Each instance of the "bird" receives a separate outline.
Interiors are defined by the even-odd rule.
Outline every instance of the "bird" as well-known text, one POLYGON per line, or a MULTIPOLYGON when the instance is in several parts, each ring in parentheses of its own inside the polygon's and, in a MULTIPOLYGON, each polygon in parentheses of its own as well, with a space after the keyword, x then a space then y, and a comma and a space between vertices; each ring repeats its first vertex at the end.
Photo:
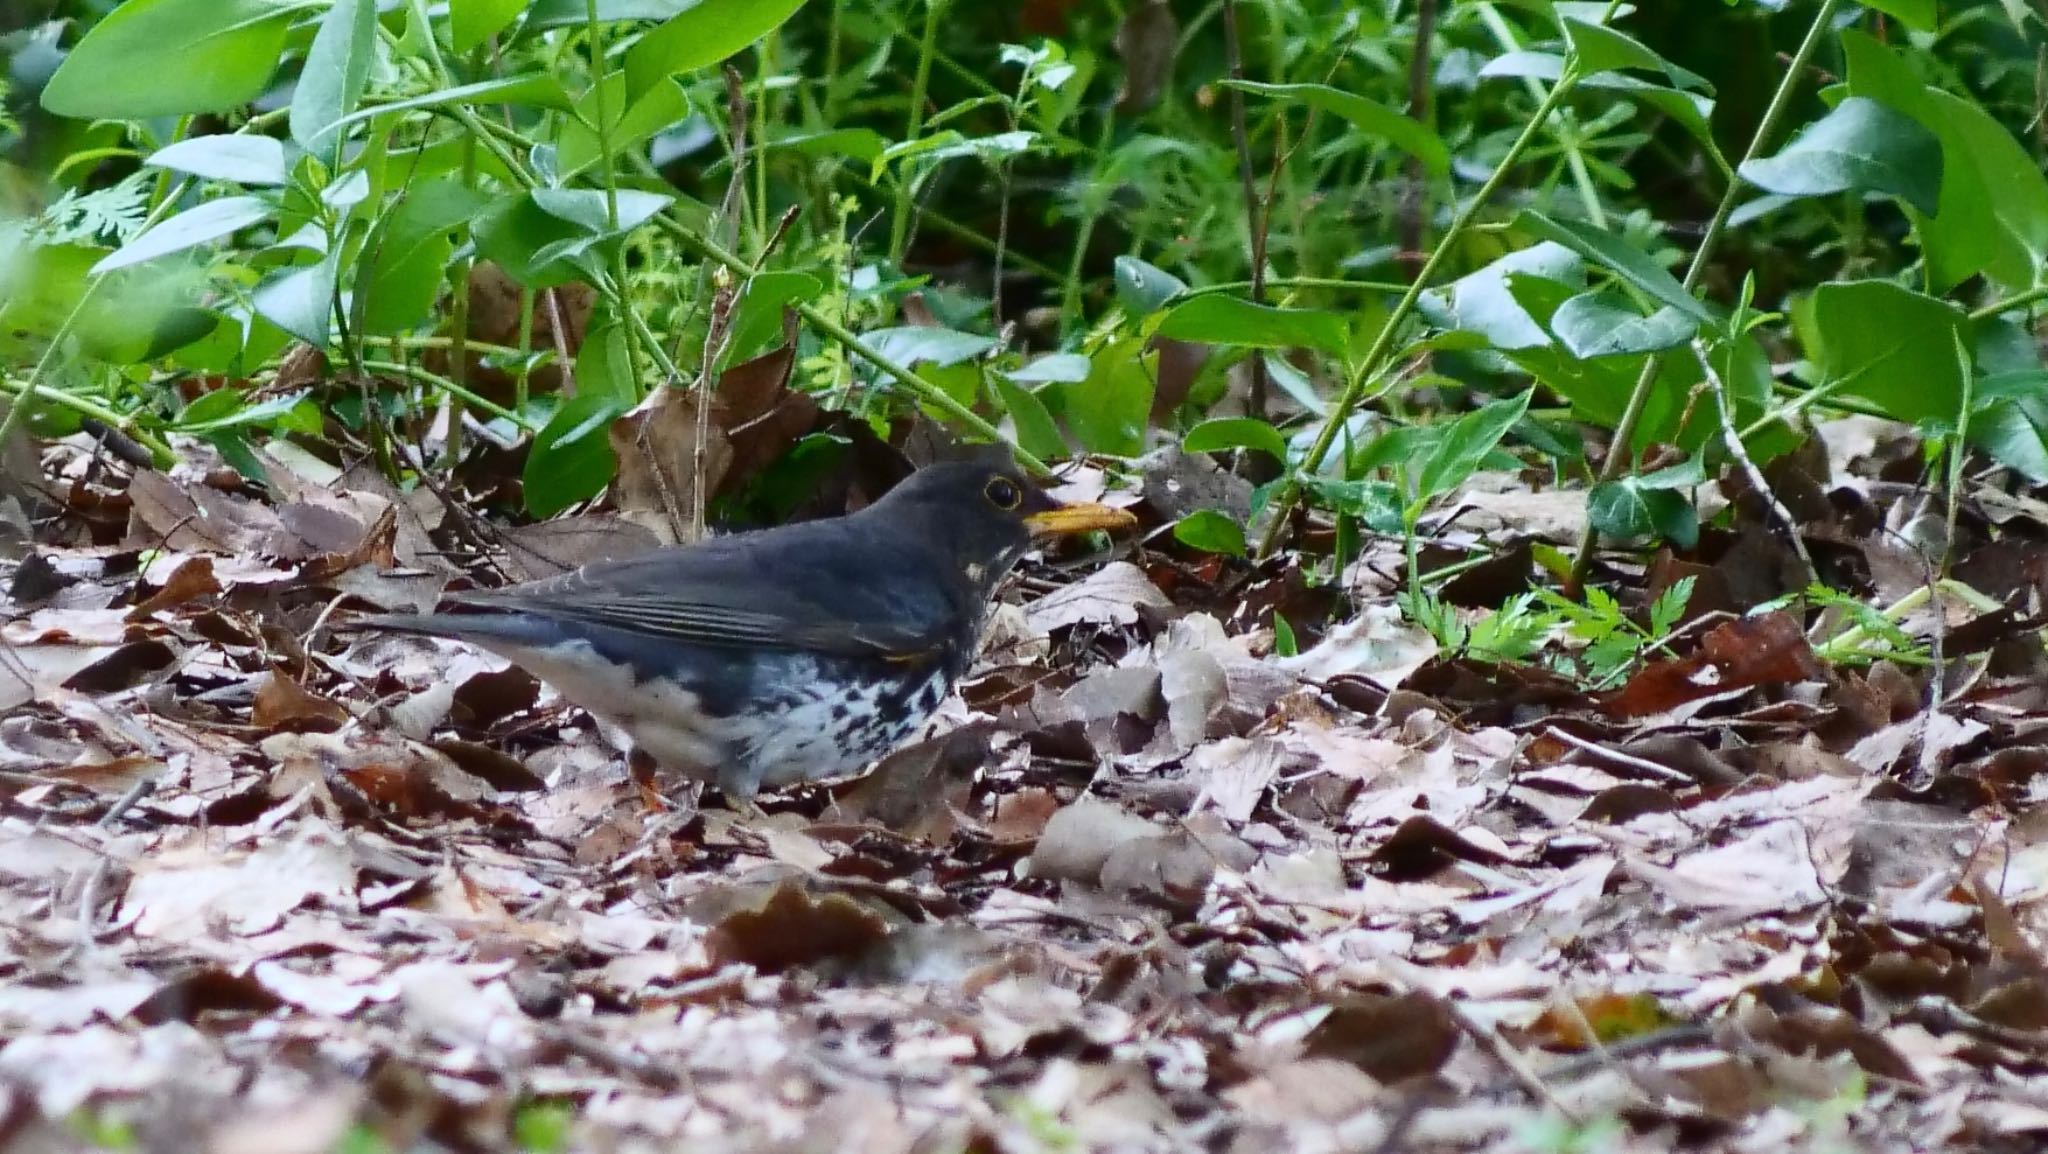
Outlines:
POLYGON ((927 464, 865 507, 850 514, 725 535, 587 566, 539 581, 446 596, 461 612, 361 615, 354 623, 373 629, 461 640, 514 662, 624 737, 661 772, 717 786, 731 807, 756 812, 759 792, 851 775, 902 744, 931 716, 974 659, 986 614, 1000 583, 1038 539, 1134 526, 1132 514, 1109 506, 1056 501, 1010 461, 984 459, 927 464))

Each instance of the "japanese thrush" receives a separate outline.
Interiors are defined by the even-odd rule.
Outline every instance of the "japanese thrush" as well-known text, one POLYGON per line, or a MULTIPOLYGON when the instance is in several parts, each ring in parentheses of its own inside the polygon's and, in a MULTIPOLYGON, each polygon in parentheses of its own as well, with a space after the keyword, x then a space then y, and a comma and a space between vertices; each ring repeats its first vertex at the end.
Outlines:
POLYGON ((503 589, 457 593, 447 599, 469 612, 360 617, 367 627, 461 639, 503 656, 551 684, 564 698, 621 730, 661 768, 718 785, 733 804, 750 805, 758 790, 846 775, 878 759, 918 730, 970 665, 990 601, 999 583, 1038 537, 1130 526, 1131 515, 1105 506, 1058 503, 1011 465, 976 461, 939 464, 920 469, 874 503, 849 515, 706 539, 503 589))

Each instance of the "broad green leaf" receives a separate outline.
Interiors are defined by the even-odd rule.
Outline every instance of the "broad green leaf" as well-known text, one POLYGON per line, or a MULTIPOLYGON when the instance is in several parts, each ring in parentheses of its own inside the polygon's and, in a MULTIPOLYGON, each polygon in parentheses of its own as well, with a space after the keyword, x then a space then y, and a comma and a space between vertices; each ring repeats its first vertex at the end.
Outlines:
POLYGON ((594 239, 586 230, 540 208, 528 194, 515 192, 486 207, 472 221, 472 231, 479 254, 503 267, 507 274, 520 283, 536 289, 555 287, 578 279, 601 280, 601 265, 590 252, 594 239))
POLYGON ((860 343, 882 357, 904 366, 927 362, 942 367, 962 364, 980 356, 995 345, 992 337, 932 326, 902 326, 871 331, 860 336, 860 343))
POLYGON ((824 284, 819 277, 799 271, 771 270, 756 275, 748 280, 734 313, 727 346, 721 355, 725 363, 732 364, 753 356, 781 340, 784 310, 793 302, 808 302, 823 292, 824 284))
POLYGON ((607 391, 580 392, 568 401, 533 439, 523 474, 523 496, 527 510, 536 517, 551 517, 573 504, 593 497, 611 481, 617 470, 617 459, 608 435, 610 424, 629 409, 632 403, 607 391))
POLYGON ((1144 450, 1144 437, 1153 400, 1157 353, 1145 350, 1145 338, 1132 336, 1107 344, 1093 355, 1087 380, 1059 387, 1068 426, 1086 450, 1118 456, 1134 456, 1144 450))
MULTIPOLYGON (((691 6, 696 0, 597 0, 597 19, 604 22, 665 20, 691 6)), ((532 6, 528 16, 528 27, 540 29, 585 25, 588 18, 587 0, 531 0, 532 6)))
POLYGON ((1587 495, 1587 516, 1592 529, 1607 537, 1625 540, 1660 537, 1683 550, 1697 546, 1699 526, 1697 511, 1685 494, 1668 487, 1653 488, 1643 485, 1638 478, 1625 477, 1595 485, 1587 495))
POLYGON ((1450 165, 1450 151, 1439 135, 1411 117, 1361 96, 1325 85, 1312 83, 1274 84, 1247 81, 1223 80, 1220 86, 1281 100, 1293 101, 1341 117, 1367 135, 1386 142, 1421 161, 1425 169, 1437 176, 1447 175, 1450 165))
POLYGON ((1820 284, 1800 313, 1808 358, 1820 369, 1824 382, 1839 383, 1840 392, 1869 400, 1894 420, 1912 423, 1927 420, 1956 421, 1961 405, 1962 383, 1953 343, 1968 320, 1961 310, 1950 304, 1879 279, 1820 284))
POLYGON ((335 0, 314 36, 290 105, 288 123, 292 138, 311 154, 329 156, 337 155, 344 136, 336 124, 356 109, 366 83, 375 48, 376 0, 335 0))
POLYGON ((148 165, 214 180, 228 181, 250 186, 284 186, 289 178, 283 142, 273 137, 245 133, 209 135, 187 138, 160 149, 143 162, 148 165))
POLYGON ((1666 72, 1670 65, 1661 56, 1629 35, 1611 27, 1567 17, 1560 21, 1564 37, 1581 71, 1588 75, 1624 69, 1666 72))
POLYGON ((449 0, 450 30, 451 43, 458 53, 468 53, 511 24, 527 6, 527 0, 449 0))
POLYGON ((1526 413, 1534 390, 1528 390, 1511 399, 1495 401, 1461 417, 1447 428, 1422 467, 1417 482, 1417 495, 1425 500, 1449 492, 1471 475, 1526 413))
POLYGON ((1564 302, 1553 314, 1549 325, 1565 348, 1576 357, 1585 358, 1660 351, 1684 344, 1698 331, 1698 321, 1666 305, 1647 317, 1623 294, 1605 290, 1582 294, 1564 302))
POLYGON ((1841 32, 1852 95, 1871 98, 1911 116, 1941 139, 1943 162, 1939 210, 1931 216, 1907 206, 1926 257, 1929 290, 1943 294, 1982 271, 2013 290, 2032 286, 2048 253, 2048 178, 2007 130, 1974 102, 1922 83, 1914 69, 1892 49, 1852 28, 1841 32))
POLYGON ((1177 521, 1172 532, 1177 540, 1190 547, 1204 552, 1241 557, 1248 551, 1244 529, 1233 518, 1217 509, 1200 509, 1177 521))
POLYGON ((632 189, 619 189, 608 196, 605 190, 592 188, 536 188, 530 194, 533 201, 541 210, 594 236, 617 236, 629 232, 651 218, 675 199, 672 195, 632 189), (613 218, 615 204, 616 222, 613 218))
POLYGON ((563 119, 557 138, 557 167, 563 179, 585 172, 602 162, 605 139, 597 130, 599 104, 610 119, 609 142, 615 158, 624 158, 660 132, 689 118, 690 102, 680 83, 666 77, 627 104, 625 72, 616 70, 604 78, 601 101, 596 85, 576 100, 574 117, 563 119))
POLYGON ((252 196, 230 196, 208 201, 170 217, 138 235, 94 266, 93 273, 99 274, 138 264, 230 236, 239 230, 269 219, 276 210, 268 201, 252 196))
POLYGON ((1157 335, 1192 342, 1239 347, 1283 349, 1306 347, 1340 356, 1349 346, 1349 331, 1345 317, 1334 312, 1260 305, 1218 293, 1195 296, 1170 308, 1157 324, 1157 335))
POLYGON ((329 253, 312 265, 290 268, 272 276, 254 290, 250 299, 257 312, 287 333, 316 348, 325 348, 331 336, 337 279, 337 254, 329 253))
POLYGON ((628 409, 637 401, 638 386, 633 374, 627 327, 607 307, 596 315, 575 361, 575 376, 579 396, 589 394, 607 398, 628 409))
POLYGON ((1090 370, 1090 362, 1086 356, 1073 353, 1050 353, 1012 370, 1008 370, 1003 374, 1010 380, 1020 383, 1070 383, 1085 380, 1090 370))
POLYGON ((1910 27, 1922 32, 1932 32, 1937 28, 1938 20, 1936 0, 1862 0, 1865 6, 1893 16, 1910 27))
POLYGON ((1174 297, 1187 290, 1187 284, 1178 277, 1136 257, 1120 256, 1114 261, 1114 281, 1119 300, 1128 314, 1135 318, 1143 318, 1157 311, 1174 297))
POLYGON ((1525 210, 1515 220, 1517 228, 1564 246, 1609 269, 1649 297, 1703 323, 1714 321, 1713 311, 1684 289, 1679 281, 1642 251, 1610 233, 1581 222, 1555 220, 1535 210, 1525 210))
POLYGON ((1011 417, 1018 444, 1027 452, 1045 461, 1067 455, 1067 446, 1045 404, 1036 394, 998 373, 994 378, 995 391, 1011 417))
POLYGON ((2023 398, 2000 398, 1971 416, 1968 438, 2002 465, 2014 469, 2036 483, 2048 483, 2048 374, 2035 383, 2035 395, 2023 398))
POLYGON ((625 66, 629 94, 635 98, 651 90, 663 78, 717 64, 775 30, 801 7, 803 0, 704 0, 685 9, 641 37, 627 52, 625 66))
POLYGON ((1942 179, 1941 140, 1917 121, 1872 99, 1850 96, 1800 134, 1775 156, 1746 162, 1738 171, 1745 180, 1767 191, 1789 196, 1819 196, 1851 191, 1893 195, 1928 215, 1938 212, 1942 179))
POLYGON ((1266 453, 1283 464, 1287 458, 1286 438, 1268 422, 1248 417, 1211 419, 1198 424, 1184 436, 1182 449, 1189 453, 1223 451, 1241 448, 1255 449, 1266 453))
POLYGON ((1418 299, 1419 312, 1440 328, 1480 334, 1492 348, 1502 350, 1550 346, 1551 340, 1539 318, 1532 317, 1509 289, 1509 279, 1527 277, 1551 280, 1573 293, 1585 287, 1585 271, 1580 257, 1565 246, 1546 242, 1509 253, 1440 290, 1432 290, 1418 299))
POLYGON ((91 28, 69 53, 41 93, 43 107, 57 115, 83 119, 131 119, 229 111, 253 100, 265 90, 281 59, 287 27, 294 10, 304 6, 291 0, 128 0, 91 28))
POLYGON ((363 331, 370 335, 394 335, 428 320, 446 277, 454 243, 449 234, 463 230, 488 201, 484 194, 455 180, 435 180, 408 189, 396 205, 381 218, 362 248, 354 289, 363 331))

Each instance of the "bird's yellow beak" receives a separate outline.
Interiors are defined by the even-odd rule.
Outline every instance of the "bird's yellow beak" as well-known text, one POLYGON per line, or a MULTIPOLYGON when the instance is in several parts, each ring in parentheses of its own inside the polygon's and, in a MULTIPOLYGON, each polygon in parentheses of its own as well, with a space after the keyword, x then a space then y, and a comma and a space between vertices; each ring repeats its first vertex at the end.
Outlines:
POLYGON ((1094 503, 1066 504, 1026 516, 1024 520, 1029 531, 1035 536, 1062 536, 1097 530, 1111 530, 1134 527, 1137 523, 1136 518, 1128 511, 1094 503))

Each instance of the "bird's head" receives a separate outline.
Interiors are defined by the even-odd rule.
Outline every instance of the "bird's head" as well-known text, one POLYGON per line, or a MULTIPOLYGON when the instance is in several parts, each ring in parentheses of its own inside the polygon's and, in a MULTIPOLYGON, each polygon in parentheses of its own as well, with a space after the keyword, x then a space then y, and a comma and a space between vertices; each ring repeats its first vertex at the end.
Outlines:
POLYGON ((1093 503, 1063 503, 1053 498, 1012 463, 985 460, 936 463, 911 474, 871 507, 877 515, 896 518, 937 540, 943 549, 955 556, 976 585, 992 585, 1039 539, 1134 526, 1136 520, 1129 512, 1093 503))

